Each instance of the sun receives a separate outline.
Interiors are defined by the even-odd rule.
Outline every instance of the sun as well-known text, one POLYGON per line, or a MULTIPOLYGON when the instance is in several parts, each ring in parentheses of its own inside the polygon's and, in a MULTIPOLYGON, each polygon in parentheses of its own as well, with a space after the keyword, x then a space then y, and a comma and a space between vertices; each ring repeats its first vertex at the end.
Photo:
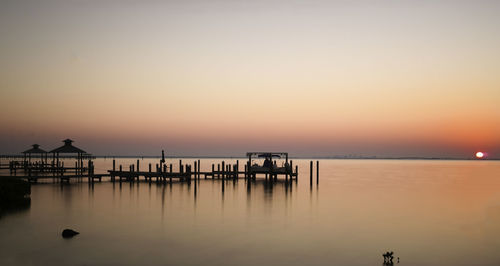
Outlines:
POLYGON ((480 159, 484 157, 484 153, 482 152, 477 152, 475 156, 476 156, 476 158, 480 159))

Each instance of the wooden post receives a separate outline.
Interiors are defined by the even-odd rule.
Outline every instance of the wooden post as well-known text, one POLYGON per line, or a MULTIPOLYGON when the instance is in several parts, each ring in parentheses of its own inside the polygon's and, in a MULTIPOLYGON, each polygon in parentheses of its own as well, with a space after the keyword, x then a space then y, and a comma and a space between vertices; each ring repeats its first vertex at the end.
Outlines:
POLYGON ((285 181, 288 181, 289 169, 288 159, 285 163, 285 181))
POLYGON ((295 168, 296 180, 295 178, 297 184, 298 180, 298 165, 296 165, 295 168))
MULTIPOLYGON (((167 168, 166 164, 163 164, 163 172, 161 176, 162 180, 166 181, 166 176, 165 178, 167 171, 166 167, 167 168)), ((170 180, 171 182, 171 178, 170 176, 170 180)), ((158 181, 158 176, 157 179, 158 181)))
MULTIPOLYGON (((212 179, 214 179, 214 177, 215 173, 214 175, 215 166, 216 165, 212 164, 212 179)), ((206 176, 205 174, 205 178, 206 180, 206 176)))
POLYGON ((140 172, 139 161, 138 159, 137 162, 137 172, 140 172))
POLYGON ((57 153, 57 170, 59 170, 59 153, 57 153))
POLYGON ((248 169, 247 168, 247 164, 245 164, 244 169, 244 175, 245 181, 247 178, 247 173, 248 169))
POLYGON ((201 176, 200 171, 201 173, 200 168, 200 160, 198 160, 197 169, 197 179, 199 180, 201 176))
POLYGON ((233 175, 235 181, 236 179, 237 181, 238 169, 238 162, 233 168, 234 177, 233 175))
POLYGON ((112 169, 113 173, 110 177, 112 182, 113 182, 115 181, 114 176, 114 174, 116 170, 116 163, 114 158, 113 161, 113 169, 112 167, 113 171, 112 169))
POLYGON ((290 174, 291 172, 290 178, 290 182, 293 178, 293 160, 290 160, 290 174))
POLYGON ((310 185, 312 188, 313 180, 313 161, 310 161, 310 185))
POLYGON ((148 169, 150 173, 152 170, 151 163, 149 163, 149 169, 148 169))
POLYGON ((79 167, 80 175, 83 175, 83 167, 84 169, 83 162, 83 156, 84 155, 80 154, 79 163, 79 167))
POLYGON ((194 175, 195 181, 197 178, 197 174, 196 176, 197 170, 197 162, 195 159, 194 164, 194 175))
POLYGON ((222 189, 222 193, 224 196, 225 186, 225 182, 223 176, 222 179, 222 183, 221 181, 222 189))
POLYGON ((316 180, 317 186, 319 183, 319 161, 317 161, 316 164, 316 178, 317 176, 316 180))
POLYGON ((220 177, 220 164, 218 164, 217 173, 217 179, 221 178, 220 177))
POLYGON ((236 178, 237 178, 239 174, 238 175, 239 167, 239 160, 237 160, 236 163, 236 170, 237 168, 236 175, 237 175, 236 178))
POLYGON ((122 177, 121 179, 122 173, 122 166, 120 163, 119 169, 120 173, 118 177, 119 177, 119 181, 121 182, 122 177))
POLYGON ((91 162, 92 164, 91 160, 88 160, 88 181, 93 182, 93 179, 91 177, 91 162))
POLYGON ((251 162, 250 157, 249 155, 249 160, 247 162, 247 166, 246 170, 247 178, 250 179, 251 177, 251 162))
POLYGON ((198 179, 200 179, 201 173, 200 175, 201 170, 199 169, 201 169, 200 165, 201 167, 201 162, 199 158, 198 161, 198 172, 197 170, 198 175, 198 179))
POLYGON ((170 164, 169 167, 170 168, 169 171, 170 172, 169 179, 170 184, 172 184, 172 173, 173 171, 172 164, 170 164))
POLYGON ((221 170, 222 168, 222 174, 221 172, 222 176, 223 181, 225 177, 225 163, 226 162, 222 161, 222 165, 221 170))

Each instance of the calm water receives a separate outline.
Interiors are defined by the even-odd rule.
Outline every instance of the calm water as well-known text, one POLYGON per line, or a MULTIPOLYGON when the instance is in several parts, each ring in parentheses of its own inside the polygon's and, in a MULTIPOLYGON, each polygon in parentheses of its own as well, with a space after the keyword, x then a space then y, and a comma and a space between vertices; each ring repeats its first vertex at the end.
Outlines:
MULTIPOLYGON (((143 183, 138 184, 102 182, 91 186, 87 183, 74 183, 66 185, 48 183, 32 185, 32 203, 29 209, 0 217, 0 265, 343 265, 382 265, 382 252, 393 250, 401 259, 400 265, 500 265, 500 162, 480 161, 415 161, 365 160, 321 160, 320 187, 309 187, 308 160, 296 160, 299 164, 299 181, 290 186, 280 182, 271 187, 260 180, 249 185, 243 180, 227 182, 223 193, 221 181, 201 180, 197 186, 177 183, 162 185, 143 183), (60 234, 63 228, 73 228, 82 233, 70 240, 61 239, 60 234)), ((111 160, 98 159, 96 163, 97 172, 101 172, 111 166, 111 160)), ((202 170, 207 170, 216 160, 202 159, 202 170)), ((140 167, 144 169, 148 162, 157 161, 143 159, 140 167)), ((123 159, 118 162, 127 165, 136 161, 123 159)), ((194 160, 184 159, 188 164, 194 160)))

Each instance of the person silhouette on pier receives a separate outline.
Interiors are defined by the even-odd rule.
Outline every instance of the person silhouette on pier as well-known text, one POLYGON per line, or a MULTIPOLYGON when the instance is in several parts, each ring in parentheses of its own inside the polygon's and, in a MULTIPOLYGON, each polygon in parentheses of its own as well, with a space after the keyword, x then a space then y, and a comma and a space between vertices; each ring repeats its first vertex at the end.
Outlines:
POLYGON ((270 168, 272 165, 272 163, 270 159, 268 158, 267 158, 264 160, 263 167, 268 168, 270 168))

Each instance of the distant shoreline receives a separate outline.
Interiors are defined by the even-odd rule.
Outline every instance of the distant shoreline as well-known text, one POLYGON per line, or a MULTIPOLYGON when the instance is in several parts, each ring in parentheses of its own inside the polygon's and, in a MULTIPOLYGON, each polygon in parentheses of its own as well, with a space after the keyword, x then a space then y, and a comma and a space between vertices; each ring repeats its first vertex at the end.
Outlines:
MULTIPOLYGON (((450 158, 442 157, 444 158, 434 157, 378 157, 372 156, 368 157, 364 157, 330 156, 290 156, 289 159, 303 159, 326 160, 437 160, 460 161, 496 161, 500 160, 500 158, 488 158, 484 159, 466 158, 450 158)), ((223 158, 232 159, 245 159, 248 157, 242 156, 182 156, 174 155, 176 156, 169 155, 171 156, 165 156, 165 158, 170 159, 192 158, 207 159, 219 159, 223 158)), ((147 155, 93 155, 92 158, 146 158, 150 159, 155 158, 161 158, 161 156, 147 155)), ((0 155, 0 158, 22 158, 22 155, 0 155)))
MULTIPOLYGON (((472 158, 445 158, 423 157, 319 157, 297 156, 299 157, 290 156, 289 159, 303 159, 326 160, 438 160, 473 161, 496 161, 500 160, 499 158, 478 159, 472 158)), ((196 158, 205 159, 219 159, 223 158, 232 159, 246 159, 249 157, 241 156, 165 156, 166 159, 196 158)), ((126 156, 121 155, 119 156, 109 156, 97 155, 93 157, 100 158, 161 158, 161 156, 134 156, 136 155, 126 156)))

